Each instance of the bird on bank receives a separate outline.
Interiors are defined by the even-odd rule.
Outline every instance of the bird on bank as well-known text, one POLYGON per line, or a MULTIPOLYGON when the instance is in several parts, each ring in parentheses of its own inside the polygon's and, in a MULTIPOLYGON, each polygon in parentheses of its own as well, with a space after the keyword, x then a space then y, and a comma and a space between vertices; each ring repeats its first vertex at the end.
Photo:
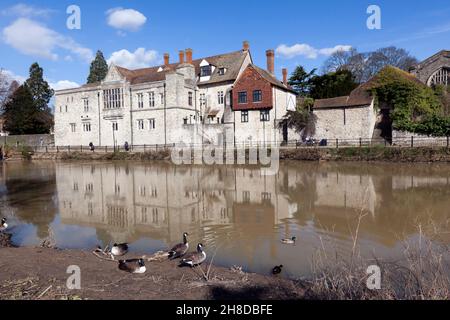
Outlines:
POLYGON ((183 233, 183 242, 176 245, 170 250, 169 249, 168 255, 169 259, 173 260, 174 259, 181 257, 185 255, 189 248, 189 244, 187 239, 188 233, 184 232, 186 233, 183 233))
POLYGON ((283 239, 280 241, 284 244, 295 244, 297 239, 295 236, 290 239, 289 238, 283 239))
POLYGON ((1 222, 0 223, 0 232, 5 231, 8 227, 7 220, 6 218, 2 218, 1 222))
POLYGON ((119 260, 119 269, 130 273, 141 274, 146 272, 146 268, 145 263, 143 259, 130 259, 128 260, 119 260))
POLYGON ((188 266, 192 267, 197 266, 203 263, 206 259, 206 254, 204 250, 203 249, 203 244, 199 243, 197 246, 197 252, 191 253, 181 260, 179 265, 180 267, 184 266, 188 266))
POLYGON ((273 275, 277 275, 281 273, 282 271, 283 265, 279 265, 281 266, 276 266, 272 269, 272 273, 273 275))
POLYGON ((126 254, 128 252, 129 248, 127 243, 118 244, 116 243, 112 246, 111 250, 111 254, 114 256, 122 256, 126 254))

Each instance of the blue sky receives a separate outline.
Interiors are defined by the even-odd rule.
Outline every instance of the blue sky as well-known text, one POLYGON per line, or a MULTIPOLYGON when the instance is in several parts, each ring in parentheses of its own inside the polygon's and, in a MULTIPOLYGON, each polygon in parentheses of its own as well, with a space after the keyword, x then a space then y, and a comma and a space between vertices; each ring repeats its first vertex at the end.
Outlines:
POLYGON ((193 49, 195 58, 239 50, 244 39, 250 41, 252 55, 256 64, 265 68, 265 49, 278 49, 276 56, 276 68, 279 75, 282 67, 287 67, 291 72, 299 63, 309 69, 320 68, 330 51, 337 46, 352 46, 361 51, 368 51, 391 45, 405 48, 418 58, 423 59, 442 49, 450 49, 450 2, 446 0, 422 1, 372 1, 358 0, 336 1, 327 0, 305 1, 269 1, 257 0, 207 1, 203 0, 185 1, 83 1, 20 1, 2 0, 0 6, 0 67, 19 78, 27 76, 29 66, 36 61, 44 68, 46 78, 57 88, 84 83, 88 74, 90 58, 98 48, 103 51, 106 58, 130 67, 161 64, 163 52, 170 53, 172 62, 178 59, 178 51, 189 47, 193 49), (381 9, 382 30, 369 30, 366 25, 368 5, 378 5, 381 9), (67 7, 74 4, 81 8, 81 30, 70 30, 66 27, 67 7))

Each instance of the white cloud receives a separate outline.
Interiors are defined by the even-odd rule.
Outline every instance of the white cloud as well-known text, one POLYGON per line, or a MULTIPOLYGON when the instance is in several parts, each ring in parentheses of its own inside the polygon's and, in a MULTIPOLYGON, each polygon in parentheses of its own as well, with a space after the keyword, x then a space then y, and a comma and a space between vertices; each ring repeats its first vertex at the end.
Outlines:
POLYGON ((58 60, 58 54, 54 52, 56 48, 64 49, 72 53, 77 55, 82 59, 89 62, 93 59, 93 54, 91 50, 82 46, 69 37, 64 36, 53 30, 35 21, 25 18, 19 18, 10 25, 3 29, 3 39, 5 43, 11 46, 20 52, 27 55, 42 57, 52 60, 58 60))
POLYGON ((25 82, 27 78, 27 77, 22 76, 18 75, 13 72, 9 70, 2 69, 1 68, 0 73, 6 75, 7 79, 8 77, 8 82, 10 82, 14 80, 20 83, 21 84, 25 82))
POLYGON ((284 44, 277 46, 276 53, 279 55, 286 58, 291 58, 299 56, 304 56, 310 59, 318 59, 319 55, 328 56, 340 50, 347 51, 351 50, 352 46, 348 45, 338 45, 332 48, 317 49, 313 47, 308 44, 296 44, 292 46, 288 46, 284 44))
POLYGON ((129 50, 124 49, 112 53, 111 57, 107 60, 108 64, 114 63, 115 64, 126 68, 133 69, 144 68, 156 63, 159 59, 158 56, 158 52, 154 50, 147 50, 144 48, 138 48, 134 53, 127 51, 129 50))
POLYGON ((55 83, 49 83, 50 87, 55 90, 61 90, 75 88, 79 87, 81 86, 77 83, 72 81, 66 80, 61 80, 55 83))
POLYGON ((133 31, 137 31, 146 23, 147 19, 142 13, 133 9, 114 8, 107 11, 106 14, 108 15, 107 20, 108 25, 114 28, 121 30, 133 31))
POLYGON ((44 9, 31 6, 26 4, 20 3, 5 9, 1 11, 2 16, 3 15, 13 16, 28 17, 48 17, 53 11, 54 10, 48 9, 44 9))

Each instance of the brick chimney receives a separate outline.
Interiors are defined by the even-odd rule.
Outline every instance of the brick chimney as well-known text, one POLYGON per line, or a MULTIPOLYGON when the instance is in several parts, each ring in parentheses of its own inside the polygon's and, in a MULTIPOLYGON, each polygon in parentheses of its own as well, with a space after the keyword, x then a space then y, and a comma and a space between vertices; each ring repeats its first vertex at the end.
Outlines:
POLYGON ((250 47, 249 42, 247 41, 243 41, 243 51, 249 51, 250 47))
POLYGON ((266 51, 267 63, 267 71, 273 75, 274 75, 274 50, 271 49, 266 51))
POLYGON ((180 50, 179 53, 179 63, 182 64, 185 62, 185 52, 182 50, 180 50))
POLYGON ((192 64, 192 49, 189 48, 185 50, 186 54, 186 63, 192 64))
POLYGON ((164 64, 165 66, 169 66, 169 61, 170 57, 168 53, 165 53, 164 56, 164 64))
POLYGON ((282 69, 283 79, 283 85, 284 83, 287 87, 287 84, 288 70, 285 68, 282 69))

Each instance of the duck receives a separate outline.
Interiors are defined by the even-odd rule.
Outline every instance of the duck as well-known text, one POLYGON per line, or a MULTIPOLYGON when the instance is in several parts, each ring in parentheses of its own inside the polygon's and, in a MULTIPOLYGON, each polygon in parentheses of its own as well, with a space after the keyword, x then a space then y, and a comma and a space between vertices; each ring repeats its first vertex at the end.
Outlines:
POLYGON ((6 218, 2 218, 1 222, 0 223, 0 232, 5 231, 8 227, 7 220, 6 218))
POLYGON ((116 243, 112 246, 111 250, 111 254, 114 256, 122 256, 126 254, 128 252, 129 248, 127 243, 118 244, 116 243))
POLYGON ((280 241, 284 244, 295 244, 295 243, 297 239, 295 236, 293 237, 289 239, 289 238, 283 239, 280 241))
POLYGON ((119 269, 130 273, 141 274, 146 272, 146 268, 144 259, 139 259, 119 260, 119 269))
POLYGON ((168 255, 169 259, 173 260, 174 259, 179 258, 185 255, 187 252, 189 248, 189 244, 187 240, 188 233, 184 232, 183 235, 183 242, 176 245, 171 249, 169 250, 168 255))
POLYGON ((275 266, 272 270, 272 274, 275 275, 280 274, 282 271, 283 265, 278 265, 280 266, 275 266))
POLYGON ((188 266, 192 267, 197 266, 203 263, 206 259, 206 254, 204 250, 203 249, 203 244, 199 243, 197 246, 197 252, 194 252, 189 254, 184 258, 180 261, 180 267, 184 266, 188 266))

